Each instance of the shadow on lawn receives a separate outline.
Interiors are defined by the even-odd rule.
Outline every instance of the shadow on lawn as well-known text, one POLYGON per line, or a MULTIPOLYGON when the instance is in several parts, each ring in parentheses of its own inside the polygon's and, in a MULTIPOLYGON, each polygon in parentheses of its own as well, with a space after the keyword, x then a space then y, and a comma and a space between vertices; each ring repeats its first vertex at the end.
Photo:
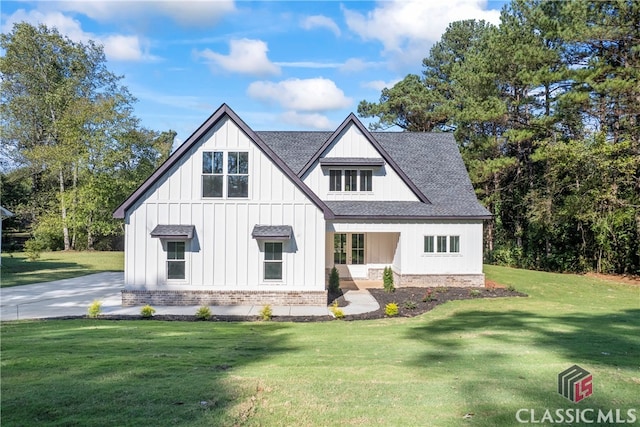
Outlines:
POLYGON ((425 339, 444 347, 460 347, 465 346, 464 339, 452 340, 452 334, 463 333, 471 333, 484 334, 488 338, 507 343, 517 343, 526 340, 526 344, 532 344, 548 348, 552 352, 561 354, 569 360, 624 367, 636 367, 638 362, 637 358, 640 353, 640 343, 638 337, 640 326, 640 309, 632 309, 604 315, 591 315, 587 313, 565 314, 554 316, 544 316, 534 313, 523 311, 495 312, 489 311, 473 311, 458 313, 454 316, 431 322, 427 325, 412 329, 410 338, 425 339))
MULTIPOLYGON (((594 315, 575 313, 547 316, 525 311, 494 312, 490 311, 474 311, 464 312, 411 329, 407 338, 422 341, 431 349, 422 353, 410 363, 421 367, 454 366, 460 367, 449 374, 458 382, 459 394, 476 425, 518 425, 516 418, 517 402, 525 408, 537 408, 534 417, 539 422, 546 408, 593 408, 596 414, 599 409, 606 412, 613 408, 629 408, 636 404, 633 378, 624 377, 624 384, 616 375, 626 375, 617 369, 637 370, 640 348, 640 309, 629 309, 610 314, 594 315), (557 373, 575 363, 593 370, 603 369, 615 375, 601 376, 594 374, 594 395, 576 405, 557 393, 557 373), (528 354, 531 347, 543 349, 541 353, 528 354), (558 366, 557 356, 569 361, 558 366), (490 340, 487 346, 476 340, 490 340)), ((532 412, 528 410, 521 415, 531 423, 532 412)), ((582 422, 575 425, 594 425, 582 422)))
POLYGON ((49 424, 68 425, 240 425, 250 421, 251 417, 270 391, 260 379, 233 375, 237 369, 250 364, 259 363, 275 355, 297 350, 288 344, 288 326, 281 324, 242 324, 230 323, 218 328, 208 323, 82 321, 63 321, 53 332, 50 326, 39 330, 39 324, 7 324, 2 326, 3 372, 1 401, 3 412, 3 424, 26 425, 49 424))
POLYGON ((99 270, 90 270, 87 265, 71 262, 44 260, 29 261, 25 258, 3 258, 2 271, 3 279, 0 287, 8 287, 41 282, 46 282, 70 278, 79 276, 78 272, 85 272, 89 274, 100 272, 99 270))

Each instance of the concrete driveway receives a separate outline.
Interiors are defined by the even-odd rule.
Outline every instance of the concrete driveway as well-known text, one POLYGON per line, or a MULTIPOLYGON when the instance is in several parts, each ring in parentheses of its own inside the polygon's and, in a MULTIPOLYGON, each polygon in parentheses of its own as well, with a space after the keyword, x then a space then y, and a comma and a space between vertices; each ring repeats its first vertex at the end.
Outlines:
POLYGON ((105 272, 80 277, 30 285, 18 286, 0 289, 0 320, 32 319, 65 316, 86 315, 88 307, 95 299, 100 300, 103 304, 103 312, 111 312, 121 308, 121 291, 124 286, 124 272, 105 272))

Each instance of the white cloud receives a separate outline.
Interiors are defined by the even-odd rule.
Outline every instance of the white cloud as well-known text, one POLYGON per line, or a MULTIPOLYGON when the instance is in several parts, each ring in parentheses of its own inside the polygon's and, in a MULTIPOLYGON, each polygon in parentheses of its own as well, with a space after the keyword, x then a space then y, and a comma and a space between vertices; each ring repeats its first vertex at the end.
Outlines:
POLYGON ((301 68, 321 69, 322 68, 340 68, 345 64, 339 63, 324 62, 304 61, 298 61, 296 62, 275 62, 275 64, 282 67, 301 68))
POLYGON ((121 35, 117 34, 101 36, 87 32, 83 30, 79 21, 60 12, 48 12, 44 13, 37 10, 32 10, 28 12, 20 8, 7 18, 2 28, 2 33, 7 33, 11 31, 14 23, 23 22, 29 23, 33 25, 44 24, 50 28, 56 28, 59 33, 76 42, 80 42, 85 43, 92 40, 99 44, 103 45, 105 54, 109 60, 122 61, 148 61, 159 59, 149 53, 148 44, 145 40, 136 35, 121 35))
POLYGON ((374 68, 382 66, 384 63, 380 62, 365 61, 359 58, 350 58, 346 61, 340 67, 340 71, 347 73, 353 73, 362 71, 366 69, 374 68))
POLYGON ((268 48, 266 43, 260 40, 244 39, 230 40, 230 50, 229 55, 225 55, 206 49, 202 51, 196 52, 198 56, 202 57, 212 62, 212 67, 216 66, 228 71, 258 76, 275 75, 280 74, 280 67, 270 61, 267 57, 268 48))
POLYGON ((331 130, 336 128, 326 116, 318 113, 299 113, 292 111, 287 111, 280 116, 281 120, 286 123, 291 124, 305 128, 310 128, 318 130, 331 130))
POLYGON ((301 23, 301 27, 307 30, 310 30, 318 28, 325 28, 333 32, 336 36, 340 36, 341 32, 338 26, 331 18, 321 15, 313 15, 305 18, 301 23))
POLYGON ((365 15, 343 7, 343 11, 348 28, 365 40, 376 40, 382 43, 384 54, 405 63, 414 63, 427 56, 431 46, 438 41, 450 22, 466 19, 484 20, 498 25, 500 12, 496 10, 487 10, 487 0, 458 0, 440 1, 408 0, 392 0, 378 3, 377 7, 365 15))
POLYGON ((235 4, 233 0, 190 0, 186 1, 168 0, 151 1, 145 0, 77 0, 73 1, 51 2, 61 10, 81 13, 93 19, 103 22, 121 21, 135 22, 141 19, 146 19, 150 16, 165 16, 184 26, 204 26, 214 24, 224 15, 235 11, 235 4))
POLYGON ((398 79, 387 82, 380 80, 371 81, 363 83, 362 85, 364 88, 368 88, 373 89, 379 92, 386 88, 391 88, 397 83, 401 81, 400 79, 398 79))
POLYGON ((351 105, 352 99, 345 96, 344 92, 336 86, 332 80, 321 78, 313 78, 311 79, 288 79, 277 83, 265 81, 261 81, 253 82, 248 88, 247 93, 252 98, 267 102, 276 102, 287 110, 310 112, 314 112, 334 110, 345 108, 351 105))

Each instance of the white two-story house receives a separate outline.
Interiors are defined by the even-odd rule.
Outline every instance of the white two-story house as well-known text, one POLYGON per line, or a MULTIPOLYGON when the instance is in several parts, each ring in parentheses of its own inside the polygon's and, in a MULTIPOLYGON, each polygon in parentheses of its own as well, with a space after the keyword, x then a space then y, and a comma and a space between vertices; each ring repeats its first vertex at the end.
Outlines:
POLYGON ((154 304, 161 305, 232 305, 236 304, 325 305, 328 271, 335 266, 343 278, 380 279, 385 266, 393 268, 396 286, 483 286, 483 221, 491 216, 478 202, 453 136, 445 133, 369 132, 352 113, 334 132, 253 131, 225 104, 192 134, 113 214, 125 220, 125 286, 122 305, 154 304))

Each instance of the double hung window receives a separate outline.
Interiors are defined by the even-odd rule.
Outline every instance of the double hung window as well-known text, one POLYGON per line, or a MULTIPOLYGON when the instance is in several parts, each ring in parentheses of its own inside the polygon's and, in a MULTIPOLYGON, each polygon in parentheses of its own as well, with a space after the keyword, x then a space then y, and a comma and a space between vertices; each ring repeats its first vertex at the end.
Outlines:
POLYGON ((169 241, 167 244, 167 280, 184 280, 186 271, 185 266, 185 241, 169 241))
POLYGON ((283 242, 265 242, 264 259, 264 280, 282 280, 283 276, 283 259, 282 255, 283 251, 283 242))

